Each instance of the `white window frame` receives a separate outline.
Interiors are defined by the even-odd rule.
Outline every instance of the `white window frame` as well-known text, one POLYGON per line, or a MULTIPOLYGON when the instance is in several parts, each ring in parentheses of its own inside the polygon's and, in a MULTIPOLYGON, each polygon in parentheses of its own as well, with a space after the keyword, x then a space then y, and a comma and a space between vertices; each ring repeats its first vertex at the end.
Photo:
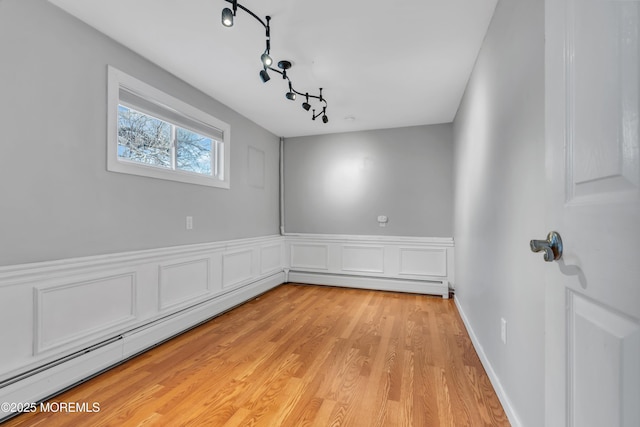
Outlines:
MULTIPOLYGON (((214 117, 209 114, 155 88, 111 66, 108 66, 107 139, 107 170, 109 171, 187 183, 229 189, 230 185, 230 125, 214 117), (216 138, 217 143, 212 148, 212 153, 215 157, 215 171, 213 177, 186 171, 162 168, 120 158, 118 154, 118 108, 121 89, 129 92, 151 103, 160 110, 164 109, 173 116, 181 116, 190 121, 195 121, 220 131, 222 138, 216 138)), ((171 124, 184 127, 179 121, 171 124)))

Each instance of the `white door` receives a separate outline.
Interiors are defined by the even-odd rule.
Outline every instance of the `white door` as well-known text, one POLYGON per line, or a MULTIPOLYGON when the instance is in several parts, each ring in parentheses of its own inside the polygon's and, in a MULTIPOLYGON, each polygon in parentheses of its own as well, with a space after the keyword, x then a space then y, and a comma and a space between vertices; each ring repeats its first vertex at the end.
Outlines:
POLYGON ((564 254, 560 260, 546 265, 546 300, 545 397, 547 426, 640 426, 640 150, 639 141, 640 119, 640 0, 546 0, 546 178, 548 186, 547 224, 549 229, 532 238, 543 239, 550 230, 559 231, 564 244, 564 254))

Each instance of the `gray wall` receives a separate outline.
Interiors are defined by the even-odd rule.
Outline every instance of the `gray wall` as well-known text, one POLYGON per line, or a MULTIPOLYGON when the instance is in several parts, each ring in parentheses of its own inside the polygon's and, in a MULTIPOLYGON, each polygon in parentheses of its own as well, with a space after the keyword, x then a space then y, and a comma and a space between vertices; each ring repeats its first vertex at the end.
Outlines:
POLYGON ((0 217, 0 265, 6 265, 81 256, 275 234, 279 233, 279 178, 278 174, 279 142, 277 137, 53 6, 44 0, 5 0, 0 3, 0 197, 2 202, 0 217), (226 190, 106 172, 106 113, 107 63, 211 114, 231 125, 231 190, 226 190), (265 188, 250 185, 248 178, 248 146, 253 146, 265 153, 265 188), (188 214, 194 218, 194 231, 185 230, 185 218, 188 214))
POLYGON ((286 138, 284 151, 285 189, 285 228, 287 233, 304 233, 438 237, 452 237, 452 169, 453 161, 452 124, 435 125, 291 138, 286 138), (390 220, 385 228, 378 226, 377 215, 386 215, 390 220))
POLYGON ((454 123, 455 155, 455 187, 456 297, 467 317, 480 344, 509 398, 517 416, 524 426, 544 426, 544 275, 540 258, 529 251, 529 240, 546 234, 544 219, 544 2, 533 0, 501 0, 498 5, 454 123), (507 319, 507 345, 502 344, 500 337, 500 317, 507 319))

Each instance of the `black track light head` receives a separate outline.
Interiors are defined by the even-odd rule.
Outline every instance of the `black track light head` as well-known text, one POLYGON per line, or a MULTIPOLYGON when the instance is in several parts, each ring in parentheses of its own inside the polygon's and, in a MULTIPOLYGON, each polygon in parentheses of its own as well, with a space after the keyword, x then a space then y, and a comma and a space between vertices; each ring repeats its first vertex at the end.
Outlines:
POLYGON ((270 77, 268 73, 267 72, 266 68, 262 70, 261 70, 259 74, 262 81, 264 83, 268 82, 270 79, 270 77))
POLYGON ((234 23, 234 14, 232 10, 228 8, 224 8, 222 12, 222 24, 226 27, 232 27, 234 23))
POLYGON ((293 101, 294 100, 296 99, 296 94, 293 90, 291 81, 290 83, 289 81, 289 92, 286 93, 286 98, 293 101))
POLYGON ((261 60, 264 66, 267 67, 271 66, 273 62, 272 58, 266 52, 261 55, 261 60))
POLYGON ((326 123, 324 124, 328 123, 329 120, 327 116, 325 115, 323 115, 322 119, 323 123, 326 123))
POLYGON ((311 105, 309 103, 309 94, 307 93, 305 94, 306 100, 302 105, 303 109, 307 111, 311 108, 311 105))

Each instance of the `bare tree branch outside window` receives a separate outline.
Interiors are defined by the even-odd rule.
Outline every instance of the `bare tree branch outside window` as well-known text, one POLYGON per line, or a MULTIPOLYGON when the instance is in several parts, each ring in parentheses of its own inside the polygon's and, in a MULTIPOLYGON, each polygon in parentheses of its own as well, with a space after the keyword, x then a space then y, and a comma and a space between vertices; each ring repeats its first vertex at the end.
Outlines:
POLYGON ((213 140, 207 137, 121 105, 118 105, 118 157, 127 160, 165 168, 172 168, 172 148, 175 143, 175 169, 212 176, 211 164, 212 166, 213 140), (175 134, 175 141, 172 140, 175 134))

